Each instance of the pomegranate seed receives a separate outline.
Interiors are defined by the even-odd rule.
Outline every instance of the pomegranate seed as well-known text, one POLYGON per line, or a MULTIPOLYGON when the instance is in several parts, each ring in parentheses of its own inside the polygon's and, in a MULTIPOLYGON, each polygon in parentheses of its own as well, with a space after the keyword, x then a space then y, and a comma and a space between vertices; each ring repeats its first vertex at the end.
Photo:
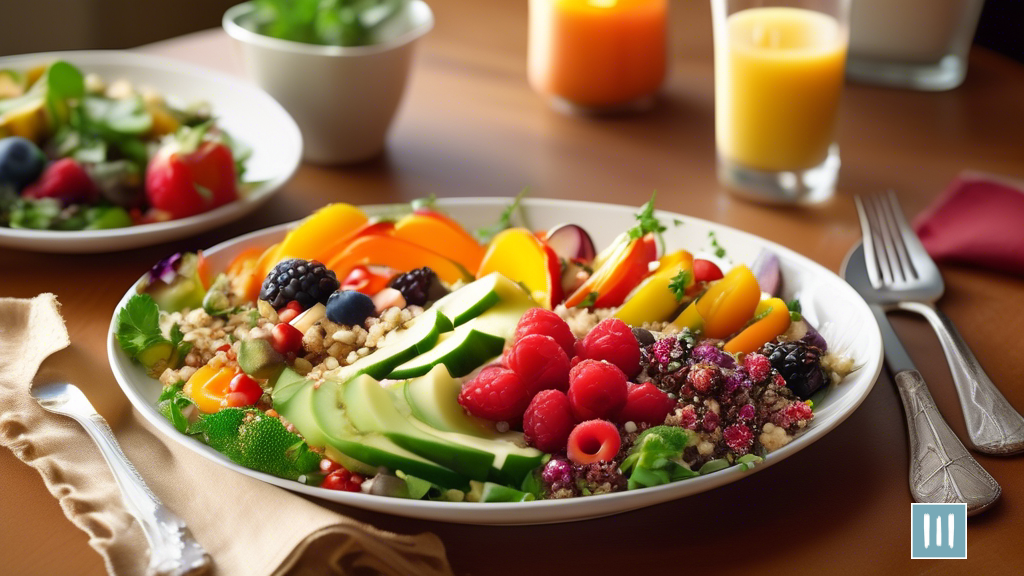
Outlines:
POLYGON ((271 341, 273 349, 281 354, 294 353, 301 349, 303 335, 299 330, 287 323, 279 323, 274 326, 271 332, 272 337, 271 341))
POLYGON ((243 372, 239 372, 232 379, 229 384, 229 392, 225 397, 225 401, 228 406, 236 407, 253 405, 259 400, 263 393, 263 389, 256 380, 243 372))

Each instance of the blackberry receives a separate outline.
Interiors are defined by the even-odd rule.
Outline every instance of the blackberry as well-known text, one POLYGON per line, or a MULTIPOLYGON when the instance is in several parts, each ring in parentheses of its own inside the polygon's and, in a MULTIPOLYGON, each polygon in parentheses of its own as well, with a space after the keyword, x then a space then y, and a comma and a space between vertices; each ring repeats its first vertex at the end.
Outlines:
POLYGON ((435 272, 428 267, 423 267, 394 277, 388 285, 401 292, 408 305, 424 306, 429 302, 435 301, 449 292, 441 284, 435 272))
POLYGON ((669 336, 641 348, 641 364, 645 377, 662 391, 669 393, 676 393, 685 382, 689 368, 690 344, 687 339, 681 336, 669 336))
POLYGON ((328 298, 341 286, 334 272, 329 270, 320 262, 301 259, 290 259, 281 262, 275 266, 264 281, 259 298, 266 301, 276 309, 281 309, 291 301, 297 301, 304 311, 318 303, 326 303, 328 298))
POLYGON ((769 342, 762 347, 760 353, 767 356, 773 368, 778 371, 785 381, 788 388, 800 399, 806 399, 822 386, 826 381, 826 376, 821 364, 822 350, 817 347, 802 341, 790 341, 781 343, 769 342))

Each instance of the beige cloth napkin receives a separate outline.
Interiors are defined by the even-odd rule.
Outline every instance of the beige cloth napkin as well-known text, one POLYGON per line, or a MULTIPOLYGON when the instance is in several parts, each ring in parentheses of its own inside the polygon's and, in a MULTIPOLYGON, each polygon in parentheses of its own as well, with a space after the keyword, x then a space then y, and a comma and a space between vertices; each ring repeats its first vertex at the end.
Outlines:
MULTIPOLYGON (((113 425, 123 449, 157 496, 187 522, 193 534, 215 560, 214 574, 225 576, 372 574, 446 576, 451 574, 441 542, 434 534, 407 536, 381 531, 319 506, 289 492, 230 471, 161 436, 134 413, 113 425)), ((60 378, 79 384, 100 376, 83 373, 81 355, 70 344, 55 295, 44 294, 32 299, 0 299, 0 444, 8 447, 22 460, 37 469, 71 521, 90 535, 90 543, 103 557, 110 573, 119 576, 144 575, 149 548, 135 519, 125 510, 114 479, 97 448, 74 420, 43 411, 29 394, 32 381, 43 382, 60 378)))

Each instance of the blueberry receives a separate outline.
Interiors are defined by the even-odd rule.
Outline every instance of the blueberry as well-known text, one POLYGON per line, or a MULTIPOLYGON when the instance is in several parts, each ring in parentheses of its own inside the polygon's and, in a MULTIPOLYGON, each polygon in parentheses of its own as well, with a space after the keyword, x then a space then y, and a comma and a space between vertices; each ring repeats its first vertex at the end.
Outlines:
POLYGON ((47 158, 40 149, 31 141, 21 137, 9 137, 0 140, 0 184, 8 184, 20 189, 37 179, 42 172, 47 158))
POLYGON ((376 311, 374 303, 370 297, 358 291, 344 290, 335 292, 329 297, 326 306, 328 319, 335 323, 349 326, 362 325, 368 317, 374 315, 376 311))

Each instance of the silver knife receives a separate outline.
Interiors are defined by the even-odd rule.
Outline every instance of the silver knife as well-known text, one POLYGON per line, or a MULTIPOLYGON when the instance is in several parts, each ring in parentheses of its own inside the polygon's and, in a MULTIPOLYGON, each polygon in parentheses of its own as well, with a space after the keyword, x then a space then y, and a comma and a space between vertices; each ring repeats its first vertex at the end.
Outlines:
MULTIPOLYGON (((903 403, 910 443, 910 490, 915 501, 925 503, 966 503, 968 515, 981 512, 996 502, 1001 494, 1001 488, 992 476, 974 459, 949 427, 938 410, 924 380, 894 331, 883 309, 877 305, 869 304, 882 334, 886 362, 889 367, 903 403)), ((867 273, 862 246, 858 243, 847 256, 842 268, 843 277, 859 292, 863 289, 871 289, 867 273)))

